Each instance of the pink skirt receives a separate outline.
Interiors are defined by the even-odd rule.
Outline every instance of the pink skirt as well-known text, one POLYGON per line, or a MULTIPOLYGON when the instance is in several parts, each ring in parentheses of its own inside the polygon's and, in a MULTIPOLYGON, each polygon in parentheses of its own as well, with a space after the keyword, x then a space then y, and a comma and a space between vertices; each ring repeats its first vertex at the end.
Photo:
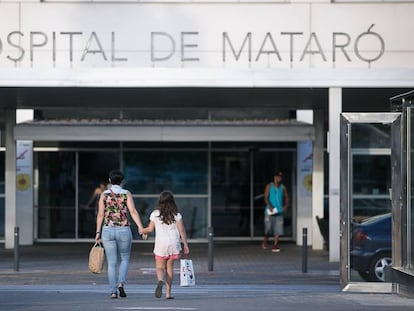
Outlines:
POLYGON ((163 256, 155 255, 155 259, 162 260, 174 259, 178 259, 180 258, 180 254, 173 254, 171 255, 163 256))

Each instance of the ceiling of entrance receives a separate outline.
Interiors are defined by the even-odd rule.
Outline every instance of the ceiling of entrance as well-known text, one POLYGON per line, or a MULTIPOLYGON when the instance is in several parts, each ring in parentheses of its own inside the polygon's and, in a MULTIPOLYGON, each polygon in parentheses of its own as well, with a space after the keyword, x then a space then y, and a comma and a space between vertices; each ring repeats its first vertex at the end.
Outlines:
MULTIPOLYGON (((120 111, 134 119, 136 114, 141 118, 158 119, 173 118, 178 115, 183 119, 197 118, 197 113, 203 115, 212 114, 213 118, 232 119, 242 119, 247 116, 255 119, 271 118, 286 119, 295 118, 296 109, 324 109, 326 121, 328 114, 329 93, 327 88, 210 88, 203 87, 161 88, 106 88, 84 87, 37 87, 35 88, 0 88, 0 110, 6 108, 37 109, 37 119, 84 118, 120 118, 120 111)), ((390 110, 389 98, 408 91, 408 89, 357 89, 343 89, 343 112, 375 111, 382 112, 390 110)), ((4 120, 4 113, 0 113, 0 124, 4 120)))
POLYGON ((173 106, 186 107, 210 107, 214 108, 229 107, 271 107, 295 109, 312 109, 325 106, 327 98, 327 89, 295 89, 259 88, 88 88, 53 87, 55 88, 0 88, 0 107, 35 108, 39 109, 52 108, 84 107, 99 108, 151 108, 155 107, 166 108, 173 106))
MULTIPOLYGON (((51 108, 83 107, 100 108, 133 108, 158 107, 162 108, 174 106, 187 107, 254 107, 252 106, 297 109, 311 109, 326 108, 328 101, 328 88, 322 88, 203 88, 199 87, 185 88, 126 88, 54 87, 39 87, 35 88, 0 88, 0 108, 36 108, 40 109, 51 108)), ((377 106, 389 103, 389 98, 404 92, 411 91, 411 89, 394 88, 366 89, 349 88, 343 89, 344 103, 349 111, 360 108, 362 103, 366 104, 362 106, 377 106)))

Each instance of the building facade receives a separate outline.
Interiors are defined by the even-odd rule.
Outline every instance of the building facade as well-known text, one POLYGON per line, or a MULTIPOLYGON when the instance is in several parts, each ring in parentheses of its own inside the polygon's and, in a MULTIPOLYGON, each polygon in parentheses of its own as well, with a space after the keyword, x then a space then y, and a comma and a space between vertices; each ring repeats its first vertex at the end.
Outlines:
MULTIPOLYGON (((329 255, 331 262, 340 260, 340 113, 345 112, 390 112, 389 98, 409 90, 414 84, 414 43, 412 39, 414 2, 299 1, 240 2, 236 1, 144 1, 139 3, 130 1, 5 1, 0 3, 0 105, 1 117, 0 184, 0 232, 6 247, 13 247, 13 228, 20 227, 22 244, 31 244, 36 240, 55 241, 90 239, 94 212, 88 205, 91 194, 112 168, 121 168, 126 174, 126 185, 132 192, 139 210, 146 218, 161 190, 168 188, 176 194, 192 239, 205 241, 209 227, 213 227, 217 238, 239 239, 260 239, 263 231, 263 189, 276 169, 282 169, 292 199, 285 223, 286 237, 301 245, 302 228, 309 228, 309 245, 322 250, 324 242, 315 216, 329 219, 329 255), (16 124, 16 109, 34 110, 33 120, 16 124)), ((360 217, 370 216, 373 210, 391 210, 387 185, 378 184, 379 175, 371 174, 360 190, 360 217), (367 200, 376 206, 365 206, 367 200)), ((390 150, 361 150, 366 156, 376 152, 388 158, 390 150)), ((392 169, 383 160, 374 169, 392 169)))

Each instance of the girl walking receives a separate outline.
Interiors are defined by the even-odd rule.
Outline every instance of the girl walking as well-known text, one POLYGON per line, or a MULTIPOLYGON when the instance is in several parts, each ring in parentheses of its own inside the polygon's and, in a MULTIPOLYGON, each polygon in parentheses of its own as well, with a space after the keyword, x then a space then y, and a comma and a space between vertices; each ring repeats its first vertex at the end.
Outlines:
POLYGON ((148 226, 142 230, 143 235, 155 231, 155 240, 154 249, 156 272, 158 282, 155 291, 155 298, 161 298, 165 276, 166 292, 166 299, 173 299, 171 292, 173 277, 173 269, 174 261, 180 258, 181 245, 180 241, 180 237, 183 244, 184 254, 189 255, 189 250, 185 228, 183 223, 182 216, 178 211, 173 194, 168 191, 164 191, 160 195, 156 209, 150 214, 150 222, 148 226))

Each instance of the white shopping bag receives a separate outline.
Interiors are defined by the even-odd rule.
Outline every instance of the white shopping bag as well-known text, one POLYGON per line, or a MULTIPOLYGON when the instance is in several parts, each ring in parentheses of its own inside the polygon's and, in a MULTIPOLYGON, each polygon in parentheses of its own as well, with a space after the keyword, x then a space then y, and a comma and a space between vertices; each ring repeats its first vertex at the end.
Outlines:
POLYGON ((180 286, 194 286, 195 284, 195 274, 194 272, 193 263, 191 259, 181 259, 180 262, 180 286))

